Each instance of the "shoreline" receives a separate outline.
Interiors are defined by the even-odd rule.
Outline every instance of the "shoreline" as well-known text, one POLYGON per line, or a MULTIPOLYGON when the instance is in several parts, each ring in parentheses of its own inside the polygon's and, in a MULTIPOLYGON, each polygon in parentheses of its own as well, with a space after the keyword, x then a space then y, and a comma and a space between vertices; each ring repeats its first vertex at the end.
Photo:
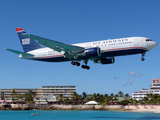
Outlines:
POLYGON ((120 105, 104 105, 106 106, 98 105, 60 105, 44 106, 19 106, 21 105, 17 106, 3 107, 1 105, 0 110, 94 110, 111 111, 121 111, 138 112, 149 112, 160 113, 160 105, 137 105, 139 106, 133 105, 128 105, 124 106, 120 105))

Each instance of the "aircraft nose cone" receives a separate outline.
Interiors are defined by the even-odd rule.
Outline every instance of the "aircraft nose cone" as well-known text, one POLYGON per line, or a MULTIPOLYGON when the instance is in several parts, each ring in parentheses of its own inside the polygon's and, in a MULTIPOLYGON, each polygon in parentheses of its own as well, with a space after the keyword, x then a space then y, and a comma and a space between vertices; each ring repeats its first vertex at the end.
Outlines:
POLYGON ((157 43, 155 41, 153 47, 154 45, 154 49, 157 45, 157 43))
POLYGON ((157 45, 157 43, 153 41, 150 41, 148 44, 148 49, 150 50, 154 49, 157 45))

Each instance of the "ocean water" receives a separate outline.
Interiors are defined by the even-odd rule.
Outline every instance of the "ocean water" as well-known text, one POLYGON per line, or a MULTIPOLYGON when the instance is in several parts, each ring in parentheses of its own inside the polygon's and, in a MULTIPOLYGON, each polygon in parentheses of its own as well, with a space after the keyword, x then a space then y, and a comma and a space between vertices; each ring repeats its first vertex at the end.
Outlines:
POLYGON ((127 112, 123 112, 105 111, 75 111, 66 111, 48 110, 38 110, 22 111, 18 111, 0 110, 0 120, 160 120, 160 114, 156 113, 146 113, 127 112), (31 116, 32 113, 36 113, 41 114, 38 116, 31 116))

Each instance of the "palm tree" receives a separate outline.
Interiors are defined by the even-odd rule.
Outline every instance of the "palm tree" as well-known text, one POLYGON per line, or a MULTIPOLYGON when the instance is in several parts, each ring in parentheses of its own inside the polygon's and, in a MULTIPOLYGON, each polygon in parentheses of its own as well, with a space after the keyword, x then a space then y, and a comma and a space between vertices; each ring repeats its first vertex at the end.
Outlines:
POLYGON ((102 94, 100 94, 100 97, 99 102, 102 103, 104 102, 104 95, 102 94))
POLYGON ((113 98, 114 96, 113 92, 112 94, 111 92, 110 97, 113 98))
POLYGON ((82 95, 82 100, 85 100, 86 96, 87 98, 87 93, 83 92, 82 95))
POLYGON ((72 99, 73 104, 74 104, 76 103, 77 105, 77 101, 81 100, 82 96, 80 95, 77 94, 79 93, 74 93, 72 99))
POLYGON ((160 96, 156 94, 154 94, 151 99, 153 99, 153 104, 157 104, 160 96))
POLYGON ((124 95, 122 91, 119 91, 118 94, 119 97, 123 97, 124 95))
POLYGON ((61 102, 63 102, 64 98, 63 94, 59 94, 59 98, 61 102))
POLYGON ((92 99, 95 101, 97 101, 97 96, 95 92, 92 96, 92 99))
POLYGON ((141 100, 144 101, 145 104, 148 104, 149 102, 149 98, 147 97, 145 97, 141 100))
POLYGON ((14 102, 14 96, 16 93, 14 89, 13 89, 11 94, 12 98, 12 105, 14 102))
POLYGON ((67 104, 68 104, 70 100, 68 99, 70 98, 66 98, 65 100, 64 98, 64 103, 67 104))
POLYGON ((85 100, 88 101, 92 100, 92 95, 91 94, 87 95, 87 96, 85 100))
POLYGON ((16 94, 16 98, 18 98, 18 100, 22 100, 24 96, 25 95, 20 94, 16 94))
POLYGON ((35 98, 36 94, 37 93, 32 91, 32 95, 33 99, 35 98))
POLYGON ((143 100, 139 100, 139 102, 141 105, 145 105, 145 102, 143 100))
POLYGON ((36 94, 36 93, 31 90, 28 90, 25 94, 25 100, 28 104, 29 101, 29 103, 33 103, 34 98, 36 94))
POLYGON ((119 97, 117 93, 115 96, 115 97, 119 97))
POLYGON ((97 92, 96 99, 97 97, 97 102, 100 102, 100 96, 102 96, 98 93, 97 92))
POLYGON ((137 105, 138 103, 139 102, 135 99, 133 99, 131 98, 129 102, 130 102, 131 105, 137 105))
POLYGON ((110 99, 111 100, 110 96, 107 95, 109 94, 105 94, 104 97, 104 101, 106 104, 109 103, 110 99))
POLYGON ((130 101, 130 104, 133 105, 133 99, 131 97, 130 101))
POLYGON ((125 96, 127 99, 129 96, 129 94, 126 93, 125 96))
POLYGON ((137 105, 138 103, 139 102, 135 99, 132 101, 134 101, 134 105, 137 105))

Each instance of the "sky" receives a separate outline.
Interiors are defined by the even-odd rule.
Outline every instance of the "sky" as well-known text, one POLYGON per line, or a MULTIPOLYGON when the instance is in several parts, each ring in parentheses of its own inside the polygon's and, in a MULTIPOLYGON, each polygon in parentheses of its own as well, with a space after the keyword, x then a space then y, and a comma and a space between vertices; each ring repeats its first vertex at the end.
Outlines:
POLYGON ((158 0, 84 0, 20 0, 0 0, 0 52, 1 56, 0 63, 0 89, 23 88, 40 88, 45 85, 75 85, 78 94, 82 94, 82 92, 86 92, 88 94, 98 93, 103 94, 110 94, 112 93, 117 94, 120 90, 125 94, 127 93, 131 95, 132 93, 140 90, 143 88, 150 88, 151 82, 154 78, 160 79, 160 46, 159 48, 160 42, 160 1, 158 0), (96 64, 91 61, 87 64, 92 68, 89 70, 83 69, 80 67, 74 66, 69 62, 51 63, 36 61, 20 59, 18 55, 4 50, 4 48, 9 48, 21 51, 23 51, 18 37, 15 30, 16 27, 21 27, 28 33, 69 44, 88 42, 94 41, 137 36, 147 37, 155 41, 158 45, 156 48, 146 53, 145 57, 145 61, 141 61, 141 54, 115 57, 115 63, 106 65, 96 64))

